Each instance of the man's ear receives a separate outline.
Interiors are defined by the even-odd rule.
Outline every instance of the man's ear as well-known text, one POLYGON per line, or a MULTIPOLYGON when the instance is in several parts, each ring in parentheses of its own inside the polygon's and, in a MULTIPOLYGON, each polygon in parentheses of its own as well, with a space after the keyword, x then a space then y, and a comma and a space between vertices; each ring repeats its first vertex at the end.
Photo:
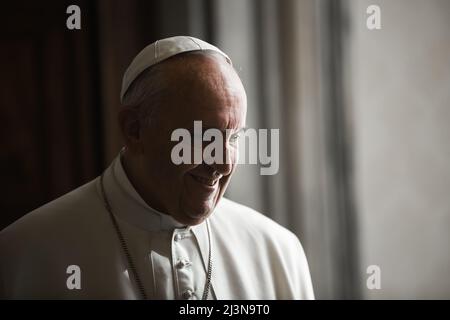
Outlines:
POLYGON ((141 124, 139 118, 139 113, 138 108, 130 106, 122 106, 122 107, 118 114, 118 120, 121 131, 127 147, 132 153, 140 153, 142 149, 140 133, 141 129, 141 124))

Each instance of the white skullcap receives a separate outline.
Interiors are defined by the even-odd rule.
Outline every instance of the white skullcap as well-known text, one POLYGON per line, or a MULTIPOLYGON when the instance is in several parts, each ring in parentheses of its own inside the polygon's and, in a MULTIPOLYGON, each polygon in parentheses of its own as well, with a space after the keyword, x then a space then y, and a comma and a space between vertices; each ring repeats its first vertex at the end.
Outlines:
POLYGON ((123 102, 123 97, 133 81, 145 70, 151 66, 156 64, 171 57, 184 52, 208 50, 217 52, 226 58, 227 62, 232 65, 231 59, 226 54, 216 47, 206 42, 196 38, 187 36, 177 36, 159 40, 145 47, 133 60, 125 72, 123 77, 120 97, 120 101, 123 102))

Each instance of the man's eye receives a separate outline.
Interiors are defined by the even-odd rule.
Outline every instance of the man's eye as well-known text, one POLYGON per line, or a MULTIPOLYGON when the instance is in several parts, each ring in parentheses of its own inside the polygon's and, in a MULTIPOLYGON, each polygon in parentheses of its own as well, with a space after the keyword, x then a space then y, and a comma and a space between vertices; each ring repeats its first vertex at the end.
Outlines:
POLYGON ((233 142, 237 142, 240 136, 240 134, 238 133, 231 135, 230 140, 230 142, 235 143, 233 142))

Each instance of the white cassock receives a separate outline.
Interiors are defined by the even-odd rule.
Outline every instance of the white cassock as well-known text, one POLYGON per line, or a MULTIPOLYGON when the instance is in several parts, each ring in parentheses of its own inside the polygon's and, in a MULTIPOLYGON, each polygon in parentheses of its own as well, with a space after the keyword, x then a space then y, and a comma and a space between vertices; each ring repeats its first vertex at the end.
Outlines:
MULTIPOLYGON (((108 212, 105 207, 101 192, 100 179, 98 178, 35 210, 0 232, 0 298, 54 299, 141 299, 140 294, 108 212), (76 271, 68 266, 80 267, 76 271)), ((212 246, 212 278, 209 299, 314 299, 313 290, 306 258, 300 242, 294 234, 256 211, 223 198, 209 218, 212 246)), ((178 223, 168 215, 160 213, 149 207, 133 188, 124 171, 119 156, 104 173, 104 185, 106 194, 123 234, 148 298, 155 299, 201 299, 206 280, 209 252, 207 227, 205 222, 193 227, 186 227, 178 223)))

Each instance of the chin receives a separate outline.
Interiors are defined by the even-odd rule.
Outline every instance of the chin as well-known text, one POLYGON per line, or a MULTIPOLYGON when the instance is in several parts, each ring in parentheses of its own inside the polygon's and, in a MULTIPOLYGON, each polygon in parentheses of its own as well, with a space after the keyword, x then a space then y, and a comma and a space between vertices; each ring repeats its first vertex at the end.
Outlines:
POLYGON ((203 205, 205 206, 200 206, 196 209, 192 209, 184 210, 180 213, 179 219, 184 221, 178 221, 181 223, 186 224, 192 226, 197 225, 201 223, 207 218, 208 218, 214 209, 215 208, 209 205, 203 205))
POLYGON ((188 215, 184 214, 183 215, 176 217, 175 220, 184 225, 190 226, 194 226, 202 223, 207 217, 208 216, 202 216, 192 217, 188 215))

